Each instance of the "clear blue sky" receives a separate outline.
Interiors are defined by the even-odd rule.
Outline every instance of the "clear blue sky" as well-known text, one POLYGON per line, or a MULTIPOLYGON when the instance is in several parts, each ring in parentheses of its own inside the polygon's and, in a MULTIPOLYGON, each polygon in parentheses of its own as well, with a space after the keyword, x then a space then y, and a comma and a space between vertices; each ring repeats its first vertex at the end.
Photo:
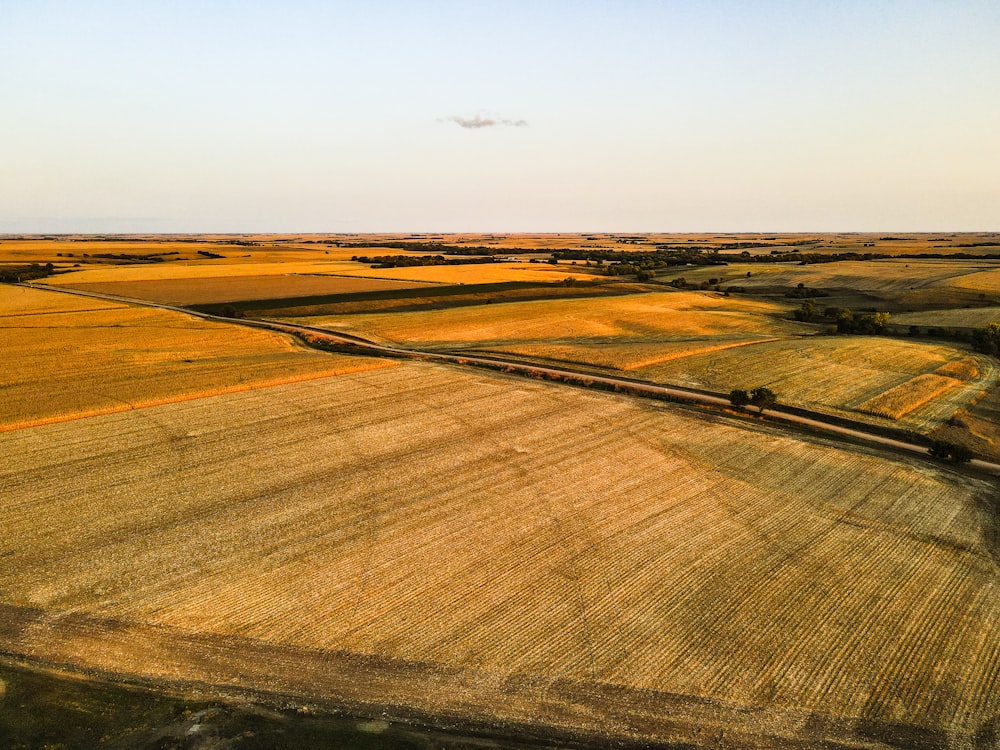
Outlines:
POLYGON ((0 232, 119 231, 615 231, 1000 230, 1000 1, 866 2, 695 1, 349 2, 232 0, 106 1, 0 0, 0 232))

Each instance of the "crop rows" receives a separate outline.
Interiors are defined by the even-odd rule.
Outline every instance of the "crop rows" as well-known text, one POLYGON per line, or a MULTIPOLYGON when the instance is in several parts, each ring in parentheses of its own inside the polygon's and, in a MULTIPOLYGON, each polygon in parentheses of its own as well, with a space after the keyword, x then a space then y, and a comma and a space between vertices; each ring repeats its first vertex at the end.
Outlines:
POLYGON ((0 571, 4 603, 86 613, 198 633, 481 670, 496 677, 499 703, 506 679, 578 680, 705 697, 737 705, 906 722, 967 734, 1000 709, 999 672, 1000 585, 978 500, 991 487, 940 470, 746 428, 620 397, 406 362, 394 367, 2 434, 0 571))
POLYGON ((0 345, 6 358, 0 381, 5 397, 0 403, 0 430, 138 408, 163 403, 390 365, 386 360, 358 357, 341 357, 312 351, 280 335, 252 329, 198 320, 173 312, 127 307, 53 292, 4 286, 0 293, 0 323, 0 345), (24 313, 10 312, 20 305, 24 313))
POLYGON ((857 406, 858 410, 890 419, 897 420, 959 384, 959 380, 932 373, 917 376, 876 396, 857 406))
POLYGON ((982 328, 994 322, 1000 322, 1000 307, 964 308, 937 310, 922 312, 904 313, 891 316, 891 322, 900 324, 949 328, 958 327, 982 328))
MULTIPOLYGON (((948 367, 954 374, 970 374, 972 365, 965 353, 953 347, 890 339, 880 340, 874 346, 870 338, 836 336, 771 342, 735 348, 704 355, 696 355, 637 370, 637 375, 660 382, 673 383, 725 392, 734 388, 750 388, 766 385, 777 393, 782 402, 822 411, 858 417, 865 404, 885 392, 917 377, 948 367)), ((977 379, 959 393, 967 400, 980 390, 982 383, 977 379)), ((944 420, 962 404, 952 401, 944 420)))

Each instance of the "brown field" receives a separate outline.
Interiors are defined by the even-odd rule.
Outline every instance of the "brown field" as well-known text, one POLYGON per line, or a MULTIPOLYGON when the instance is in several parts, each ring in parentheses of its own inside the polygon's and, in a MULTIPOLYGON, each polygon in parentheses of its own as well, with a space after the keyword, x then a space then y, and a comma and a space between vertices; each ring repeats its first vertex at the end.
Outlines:
POLYGON ((0 430, 143 407, 161 403, 334 375, 393 364, 387 360, 334 356, 314 351, 280 335, 237 326, 197 320, 179 313, 132 307, 53 292, 0 285, 0 345, 6 361, 0 375, 0 385, 5 397, 0 403, 0 430))
POLYGON ((427 284, 345 276, 289 274, 285 275, 241 276, 113 282, 65 283, 60 285, 75 289, 122 296, 173 305, 186 305, 344 294, 350 294, 379 291, 426 288, 427 284))
POLYGON ((924 374, 911 379, 882 393, 858 406, 858 410, 895 420, 899 419, 955 386, 959 384, 959 380, 936 374, 924 374))
POLYGON ((525 722, 714 746, 720 736, 845 741, 856 747, 888 737, 917 737, 964 747, 1000 712, 1000 583, 983 500, 994 488, 918 461, 911 463, 608 395, 415 364, 5 433, 0 461, 0 485, 14 502, 1 505, 2 650, 117 673, 274 689, 320 700, 333 685, 361 704, 401 706, 455 719, 525 722))

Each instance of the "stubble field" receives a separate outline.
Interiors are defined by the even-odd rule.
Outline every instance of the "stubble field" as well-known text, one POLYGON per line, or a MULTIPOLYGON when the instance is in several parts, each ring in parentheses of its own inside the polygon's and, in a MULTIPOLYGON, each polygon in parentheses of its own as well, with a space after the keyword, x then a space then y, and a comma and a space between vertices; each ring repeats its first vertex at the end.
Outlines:
POLYGON ((179 313, 134 307, 44 290, 0 285, 0 346, 5 362, 0 374, 0 430, 136 408, 169 401, 254 388, 394 364, 377 358, 337 357, 313 351, 279 334, 194 319, 179 313))
POLYGON ((649 381, 723 393, 738 388, 771 387, 785 404, 876 423, 896 425, 924 432, 932 431, 997 381, 998 369, 991 359, 955 345, 908 340, 854 336, 817 336, 816 329, 787 319, 790 305, 702 292, 664 292, 591 300, 551 300, 425 312, 287 318, 418 348, 481 352, 612 372, 649 381), (939 388, 926 398, 927 390, 907 389, 911 397, 887 410, 876 399, 918 377, 940 376, 949 388, 939 388))
POLYGON ((375 370, 0 434, 0 489, 9 501, 1 507, 2 649, 114 672, 318 694, 335 681, 360 702, 409 706, 438 716, 533 723, 608 734, 711 743, 720 730, 813 742, 828 738, 860 745, 899 735, 943 744, 971 742, 1000 713, 1000 583, 990 535, 992 485, 935 468, 603 394, 460 372, 427 364, 404 364, 390 370, 375 370), (363 681, 342 672, 352 663, 363 681))

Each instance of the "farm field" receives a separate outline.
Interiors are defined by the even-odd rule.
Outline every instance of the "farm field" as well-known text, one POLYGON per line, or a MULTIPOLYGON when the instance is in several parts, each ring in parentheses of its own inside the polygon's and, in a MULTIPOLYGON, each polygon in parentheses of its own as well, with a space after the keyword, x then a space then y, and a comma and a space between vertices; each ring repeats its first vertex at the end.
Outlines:
POLYGON ((794 437, 763 427, 604 394, 417 363, 13 431, 0 435, 0 490, 15 501, 0 505, 1 649, 78 667, 163 680, 189 680, 391 707, 457 720, 522 723, 616 736, 714 745, 723 730, 731 742, 777 747, 784 739, 871 746, 907 738, 915 744, 968 746, 991 731, 1000 712, 1000 580, 990 528, 993 485, 920 460, 905 460, 794 437))
POLYGON ((564 264, 556 266, 545 264, 515 263, 491 263, 445 266, 401 267, 383 269, 371 268, 362 264, 356 268, 343 271, 345 275, 360 275, 380 278, 424 282, 459 284, 481 284, 519 281, 530 282, 560 282, 568 278, 583 280, 594 278, 593 274, 585 272, 583 268, 564 264))
POLYGON ((984 328, 991 323, 1000 322, 1000 307, 979 307, 969 308, 948 309, 923 312, 904 313, 892 316, 892 322, 897 324, 951 328, 984 328))
POLYGON ((885 424, 888 418, 894 425, 926 433, 936 428, 958 410, 997 382, 997 367, 990 358, 948 345, 893 339, 878 339, 856 336, 824 336, 762 343, 674 360, 637 370, 635 375, 649 380, 725 392, 735 388, 748 389, 764 385, 778 393, 783 403, 866 421, 885 424), (942 387, 924 401, 919 398, 929 392, 917 389, 911 396, 917 404, 908 409, 905 401, 890 411, 898 417, 894 417, 876 407, 874 415, 871 402, 917 378, 936 378, 942 387), (951 373, 959 377, 934 374, 950 366, 958 368, 951 373))
POLYGON ((366 368, 390 366, 391 362, 374 358, 338 357, 311 350, 285 337, 260 330, 198 320, 179 313, 128 306, 49 291, 0 284, 0 345, 5 361, 0 377, 4 397, 0 403, 0 430, 141 407, 158 403, 254 388, 303 379, 329 376, 366 368))
POLYGON ((688 341, 692 340, 737 341, 809 332, 809 327, 784 319, 790 306, 761 301, 724 298, 720 295, 685 292, 663 292, 599 299, 565 299, 509 303, 500 306, 482 305, 450 310, 407 313, 295 318, 288 320, 340 329, 397 343, 430 348, 468 346, 492 348, 503 345, 570 343, 584 344, 589 340, 603 345, 688 341))
MULTIPOLYGON (((793 263, 731 263, 725 266, 712 266, 695 269, 668 269, 663 279, 683 278, 688 282, 698 283, 717 277, 721 285, 738 285, 749 290, 773 287, 795 288, 800 283, 807 287, 826 290, 848 290, 886 295, 890 299, 925 299, 920 293, 932 290, 941 295, 974 292, 992 294, 1000 290, 1000 272, 996 261, 982 260, 916 259, 909 258, 872 261, 845 261, 804 265, 793 263)), ((816 303, 822 305, 824 299, 818 298, 816 303)))
POLYGON ((355 294, 380 291, 391 291, 426 288, 427 284, 345 276, 288 274, 279 275, 245 276, 241 275, 201 278, 172 278, 155 280, 95 282, 85 283, 76 282, 60 284, 69 288, 128 297, 173 305, 186 305, 329 295, 355 294))
POLYGON ((928 433, 997 382, 997 369, 991 359, 952 345, 883 338, 814 335, 816 329, 786 319, 788 305, 701 292, 668 292, 589 300, 551 300, 428 312, 286 318, 417 348, 459 350, 511 355, 529 360, 595 368, 650 381, 724 393, 736 388, 771 387, 783 403, 878 424, 890 424, 928 433), (924 400, 901 403, 888 411, 868 403, 916 377, 941 377, 940 387, 924 400), (946 366, 958 367, 957 371, 936 372, 946 366))

